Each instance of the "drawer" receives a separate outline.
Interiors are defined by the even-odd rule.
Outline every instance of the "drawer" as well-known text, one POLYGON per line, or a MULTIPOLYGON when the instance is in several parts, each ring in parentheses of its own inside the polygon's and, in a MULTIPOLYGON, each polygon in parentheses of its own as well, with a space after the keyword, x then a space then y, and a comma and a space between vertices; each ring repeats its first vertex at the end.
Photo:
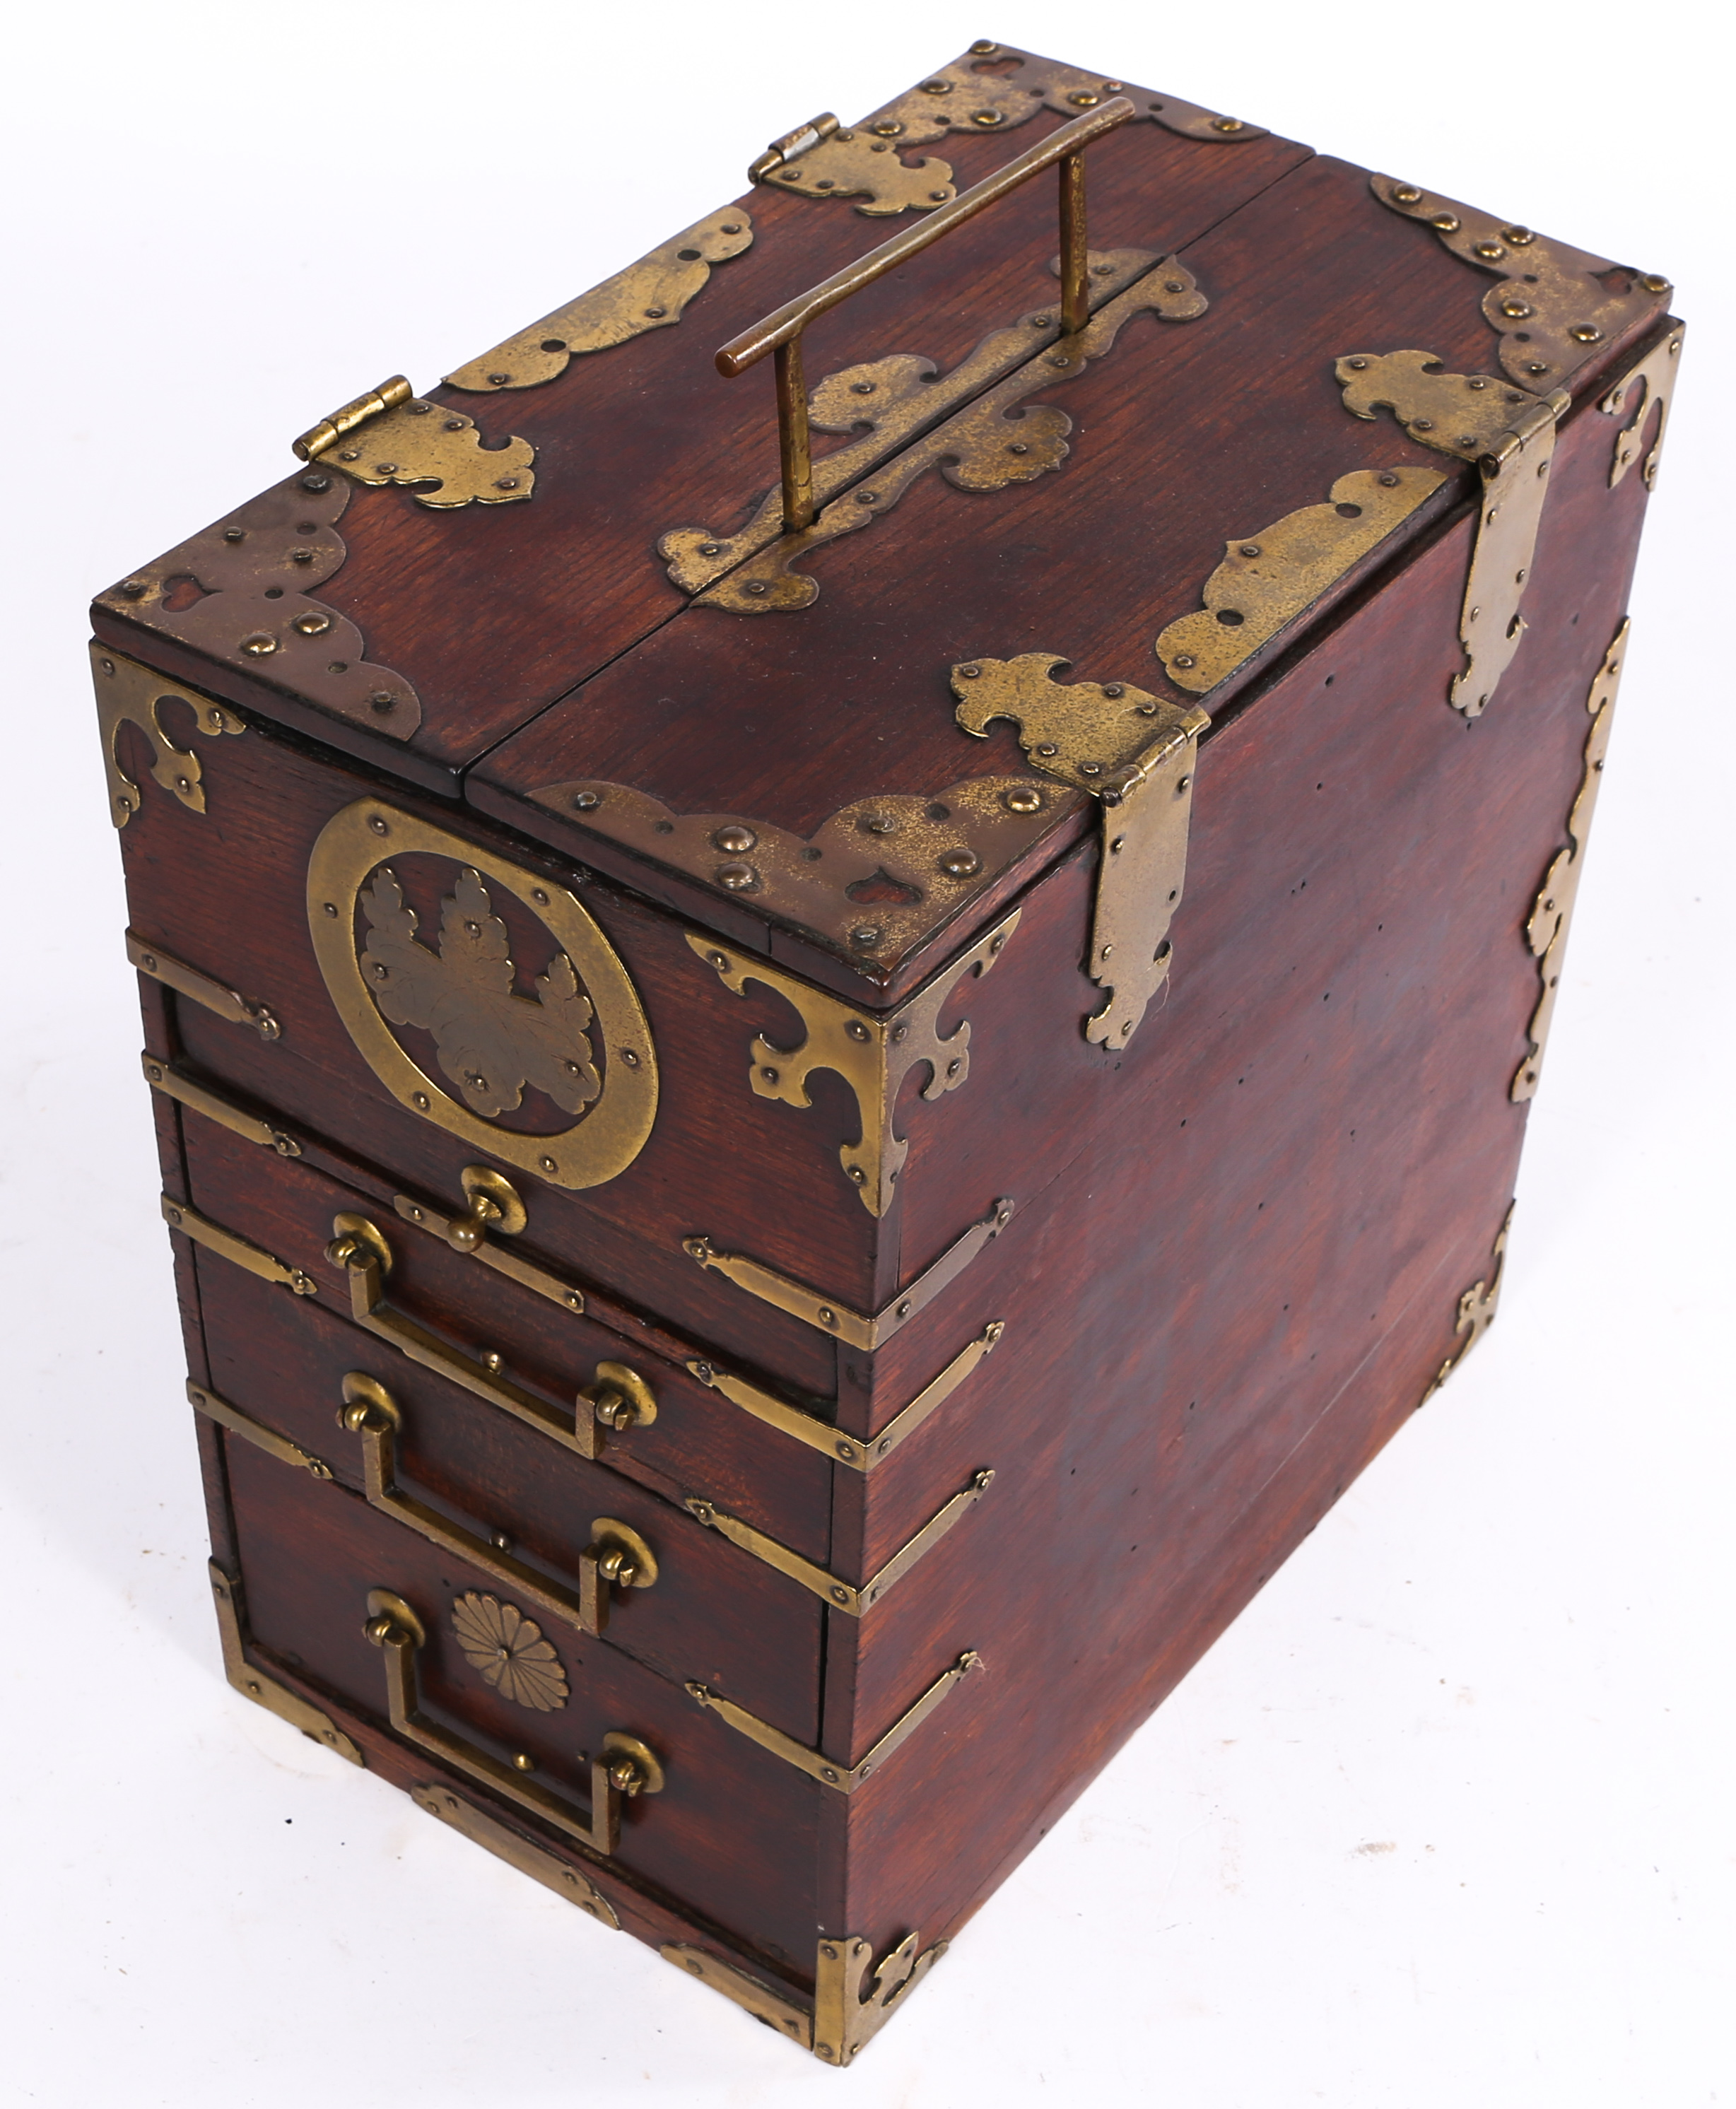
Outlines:
MULTIPOLYGON (((585 1308, 578 1311, 466 1255, 381 1201, 302 1163, 257 1149, 215 1122, 192 1114, 183 1124, 188 1202, 199 1217, 274 1256, 301 1278, 309 1293, 291 1298, 279 1287, 269 1292, 292 1309, 298 1302, 352 1321, 358 1307, 350 1271, 327 1254, 339 1216, 369 1224, 391 1260, 367 1335, 387 1352, 379 1369, 400 1373, 432 1362, 475 1403, 477 1416, 520 1422, 550 1469, 585 1442, 610 1470, 679 1505, 703 1497, 810 1562, 825 1566, 830 1551, 832 1471, 825 1424, 791 1412, 806 1440, 744 1410, 692 1375, 685 1364, 703 1351, 623 1311, 619 1330, 585 1308), (656 1417, 613 1426, 599 1423, 594 1408, 613 1389, 603 1366, 633 1371, 654 1407, 656 1417)), ((238 1271, 206 1240, 197 1245, 201 1285, 238 1271)))
POLYGON ((576 1841, 728 1931, 744 1945, 811 1970, 817 1917, 816 1842, 827 1788, 699 1707, 685 1690, 615 1649, 536 1620, 490 1577, 368 1507, 365 1502, 232 1438, 227 1441, 229 1488, 251 1655, 268 1669, 276 1662, 351 1713, 378 1722, 427 1759, 429 1777, 468 1779, 569 1843, 576 1841), (645 1788, 630 1795, 598 1783, 594 1764, 621 1762, 623 1737, 640 1747, 645 1788), (368 1633, 386 1596, 406 1607, 422 1643, 382 1645, 368 1633))
POLYGON ((288 1442, 341 1485, 484 1572, 495 1593, 508 1593, 550 1634, 619 1649, 671 1679, 695 1678, 718 1687, 799 1741, 817 1741, 824 1605, 816 1593, 698 1523, 689 1514, 602 1465, 551 1446, 545 1438, 318 1307, 318 1299, 292 1297, 236 1267, 214 1259, 200 1275, 210 1385, 194 1388, 195 1402, 243 1434, 288 1442), (611 1579, 630 1562, 634 1582, 611 1579))

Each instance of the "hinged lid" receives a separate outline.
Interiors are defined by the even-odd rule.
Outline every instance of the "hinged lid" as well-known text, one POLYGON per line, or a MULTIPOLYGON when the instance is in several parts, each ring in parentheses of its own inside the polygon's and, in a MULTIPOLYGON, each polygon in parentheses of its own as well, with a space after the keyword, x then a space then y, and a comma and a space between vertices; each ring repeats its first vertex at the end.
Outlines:
POLYGON ((1442 522, 1489 499, 1459 620, 1467 659, 1452 701, 1468 715, 1484 707, 1521 644, 1518 607, 1557 420, 1652 332, 1662 312, 1664 282, 1168 97, 985 43, 857 126, 825 115, 791 133, 754 163, 757 188, 419 397, 399 377, 304 436, 305 467, 111 590, 97 605, 99 634, 176 675, 364 758, 374 767, 460 796, 741 946, 873 1002, 899 996, 1094 823, 1104 785, 1175 754, 1173 730, 1200 706, 1214 715, 1301 631, 1442 522), (1170 744, 1141 749, 1134 727, 1103 757, 1019 730, 1010 712, 970 722, 954 671, 1035 656, 1101 701, 1125 687, 1170 744), (997 169, 1062 156, 1059 236, 1054 178, 993 185, 997 169), (763 373, 725 378, 774 349, 775 389, 763 373), (867 261, 896 223, 897 255, 867 261))

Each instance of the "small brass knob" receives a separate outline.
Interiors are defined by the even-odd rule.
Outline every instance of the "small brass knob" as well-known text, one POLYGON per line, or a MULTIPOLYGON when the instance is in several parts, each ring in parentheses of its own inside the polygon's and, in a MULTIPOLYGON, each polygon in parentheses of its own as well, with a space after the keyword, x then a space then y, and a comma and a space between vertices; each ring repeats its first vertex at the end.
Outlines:
POLYGON ((595 1420, 602 1425, 619 1431, 638 1426, 648 1426, 656 1420, 658 1410, 655 1393, 637 1371, 622 1363, 607 1361, 598 1363, 593 1384, 581 1389, 577 1395, 581 1406, 587 1404, 595 1420))
POLYGON ((475 1252, 492 1225, 507 1235, 518 1235, 527 1220, 523 1203, 513 1185, 502 1175, 483 1165, 466 1166, 459 1177, 468 1205, 464 1213, 450 1220, 445 1234, 453 1249, 466 1253, 475 1252))

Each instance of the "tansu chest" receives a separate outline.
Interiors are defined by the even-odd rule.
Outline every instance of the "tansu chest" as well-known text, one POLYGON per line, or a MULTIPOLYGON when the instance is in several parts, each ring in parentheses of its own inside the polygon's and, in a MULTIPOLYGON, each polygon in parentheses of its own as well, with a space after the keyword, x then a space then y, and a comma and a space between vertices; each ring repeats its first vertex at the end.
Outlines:
POLYGON ((834 2065, 849 2062, 986 1897, 1493 1319, 1525 1111, 1538 1079, 1624 651, 1625 598, 1683 339, 1664 282, 1156 92, 983 43, 854 126, 820 117, 756 160, 748 193, 418 395, 396 377, 310 428, 284 480, 97 596, 92 656, 212 1521, 212 1587, 235 1686, 834 2065))

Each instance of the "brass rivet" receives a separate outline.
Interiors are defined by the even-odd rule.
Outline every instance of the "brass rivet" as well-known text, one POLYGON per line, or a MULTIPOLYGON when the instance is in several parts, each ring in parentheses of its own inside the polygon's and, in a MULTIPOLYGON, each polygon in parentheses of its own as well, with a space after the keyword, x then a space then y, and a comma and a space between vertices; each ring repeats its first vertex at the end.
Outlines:
POLYGON ((979 677, 982 671, 979 666, 973 664, 958 666, 955 671, 958 676, 964 679, 974 679, 979 677))
POLYGON ((501 491, 510 491, 518 488, 519 479, 515 476, 508 476, 497 479, 495 487, 501 491))
POLYGON ((1259 544, 1248 544, 1241 546, 1240 554, 1245 558, 1250 559, 1257 558, 1261 553, 1259 544))
POLYGON ((558 1170, 557 1161, 552 1157, 545 1155, 539 1158, 539 1165, 540 1169, 546 1173, 553 1174, 558 1170))
POLYGON ((1603 341, 1604 333, 1602 329, 1593 324, 1584 323, 1572 327, 1569 334, 1577 341, 1589 345, 1595 344, 1603 341))
POLYGON ((1176 657, 1173 664, 1178 667, 1184 669, 1191 669, 1197 664, 1195 657, 1190 654, 1180 654, 1176 657))
POLYGON ((848 1036, 859 1042, 866 1042, 870 1037, 870 1028, 861 1020, 852 1018, 846 1021, 844 1029, 848 1036))
POLYGON ((1102 693, 1106 698, 1119 699, 1124 693, 1124 685, 1119 683, 1104 684, 1102 693))
POLYGON ((754 867, 745 863, 732 862, 718 868, 714 875, 717 883, 729 890, 738 891, 750 889, 757 883, 758 875, 754 867))
POLYGON ((265 657, 275 653, 278 648, 278 639, 268 634, 260 632, 250 635, 241 640, 239 649, 250 656, 265 657))
POLYGON ((629 1068, 637 1068, 640 1064, 640 1057, 637 1052, 631 1049, 623 1049, 619 1050, 621 1060, 629 1068))
POLYGON ((572 802, 574 807, 581 811, 589 811, 595 808, 600 802, 599 794, 591 791, 582 791, 574 795, 572 802))
POLYGON ((509 373, 500 372, 489 374, 486 377, 490 384, 497 386, 507 386, 512 377, 509 373))
POLYGON ((1370 363, 1366 357, 1356 356, 1347 359, 1345 363, 1351 369, 1358 371, 1365 370, 1370 363))
POLYGON ((729 855, 739 856, 756 847, 757 838, 756 833, 747 826, 737 823, 726 825, 717 830, 712 838, 715 847, 729 855))
POLYGON ((982 860, 977 854, 965 847, 947 851, 939 860, 939 869, 948 876, 963 878, 975 875, 982 869, 982 860))
POLYGON ((389 832, 387 821, 382 816, 376 815, 369 817, 368 824, 372 832, 382 836, 389 832))
POLYGON ((1020 814, 1029 814, 1039 810, 1042 802, 1041 794, 1033 788, 1019 786, 1003 793, 1001 803, 1010 811, 1020 814))
POLYGON ((1420 202, 1422 194, 1419 189, 1409 185, 1401 185, 1395 187, 1393 196, 1395 201, 1402 204, 1409 205, 1420 202))
POLYGON ((753 580, 747 583, 744 589, 747 594, 755 597, 762 597, 766 594, 769 590, 768 585, 765 581, 753 580))
POLYGON ((330 488, 330 479, 325 476, 314 473, 302 476, 300 481, 302 488, 310 492, 323 492, 330 488))
POLYGON ((431 1102, 428 1095, 423 1092, 418 1091, 413 1094, 413 1102, 418 1110, 425 1112, 430 1109, 431 1102))
POLYGON ((871 948, 879 943, 882 933, 876 926, 863 926, 852 930, 851 936, 852 943, 862 949, 871 948))
POLYGON ((1219 118, 1214 120, 1214 128, 1222 133, 1233 133, 1244 129, 1243 121, 1230 118, 1219 118))
POLYGON ((292 619, 291 627, 303 636, 314 637, 323 635, 332 628, 332 620, 328 616, 316 611, 310 611, 292 619))
POLYGON ((512 1761, 514 1768, 522 1773, 528 1773, 535 1770, 535 1760, 528 1753, 519 1753, 515 1754, 512 1761))
POLYGON ((1458 231, 1461 223, 1457 215, 1449 213, 1442 213, 1432 216, 1430 224, 1442 233, 1450 233, 1458 231))

